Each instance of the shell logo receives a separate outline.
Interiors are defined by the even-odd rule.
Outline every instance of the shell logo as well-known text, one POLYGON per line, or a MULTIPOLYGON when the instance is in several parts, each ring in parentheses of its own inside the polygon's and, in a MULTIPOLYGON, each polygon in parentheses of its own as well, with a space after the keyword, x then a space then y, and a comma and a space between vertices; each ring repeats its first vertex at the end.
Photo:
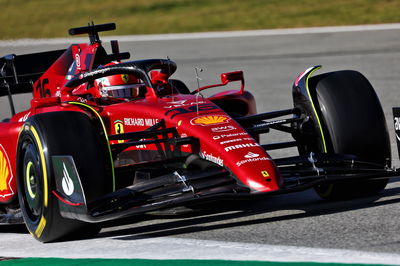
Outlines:
POLYGON ((4 197, 9 196, 14 194, 12 190, 10 188, 8 184, 11 180, 13 176, 12 177, 12 173, 9 160, 6 154, 2 145, 0 145, 0 197, 4 197))
POLYGON ((189 122, 193 125, 200 125, 204 126, 221 124, 226 123, 231 119, 227 116, 223 115, 204 115, 206 116, 202 116, 194 118, 189 122))

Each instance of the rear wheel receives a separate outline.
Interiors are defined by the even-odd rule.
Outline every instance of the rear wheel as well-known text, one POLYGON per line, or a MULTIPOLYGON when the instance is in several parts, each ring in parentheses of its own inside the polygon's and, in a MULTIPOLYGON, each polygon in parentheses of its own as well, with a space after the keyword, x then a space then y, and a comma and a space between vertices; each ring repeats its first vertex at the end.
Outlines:
POLYGON ((27 120, 20 134, 18 145, 18 159, 17 172, 18 196, 24 220, 29 232, 38 240, 42 242, 49 242, 72 236, 76 238, 92 236, 99 232, 100 227, 75 220, 63 218, 60 213, 58 200, 53 193, 56 187, 52 162, 52 157, 57 155, 72 156, 79 172, 83 188, 88 202, 110 191, 111 177, 107 175, 109 166, 104 148, 105 144, 92 121, 84 113, 70 112, 55 112, 36 115, 27 120))
MULTIPOLYGON (((324 152, 347 154, 352 154, 358 156, 364 161, 378 164, 382 166, 390 166, 391 154, 390 141, 385 118, 380 102, 372 86, 364 76, 358 72, 354 71, 339 71, 320 75, 310 78, 309 83, 309 87, 320 123, 323 134, 320 134, 319 147, 325 147, 324 152)), ((350 198, 361 196, 376 194, 385 188, 388 181, 387 179, 375 180, 351 181, 319 185, 315 187, 316 192, 323 198, 332 200, 350 198)))

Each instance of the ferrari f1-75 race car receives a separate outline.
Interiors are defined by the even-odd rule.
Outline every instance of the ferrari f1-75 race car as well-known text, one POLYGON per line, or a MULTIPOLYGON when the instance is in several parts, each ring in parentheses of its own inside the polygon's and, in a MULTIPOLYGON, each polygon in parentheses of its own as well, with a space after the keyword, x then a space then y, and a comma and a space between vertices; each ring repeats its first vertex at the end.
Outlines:
POLYGON ((242 70, 221 74, 221 83, 190 89, 181 81, 171 77, 178 66, 170 59, 153 59, 129 61, 129 53, 120 53, 117 41, 111 41, 111 53, 107 52, 101 43, 98 32, 116 29, 113 23, 69 29, 70 35, 89 34, 90 44, 73 44, 68 49, 21 55, 6 55, 0 59, 0 95, 9 98, 12 117, 0 122, 0 223, 14 222, 12 218, 20 213, 30 233, 39 241, 48 242, 76 235, 96 235, 100 222, 158 210, 194 206, 219 200, 254 199, 313 188, 323 198, 332 200, 374 194, 384 189, 390 177, 399 176, 391 167, 391 150, 387 127, 381 105, 373 88, 363 75, 355 71, 340 71, 311 76, 320 66, 309 68, 296 78, 292 90, 293 108, 257 114, 254 96, 245 89, 242 70), (272 130, 292 135, 293 140, 275 143, 260 144, 260 136, 272 130), (14 109, 12 94, 33 93, 29 109, 18 113, 14 109), (240 85, 237 90, 227 90, 205 98, 201 92, 212 87, 221 87, 234 82, 240 85), (268 151, 297 147, 298 152, 289 157, 272 158, 268 151))

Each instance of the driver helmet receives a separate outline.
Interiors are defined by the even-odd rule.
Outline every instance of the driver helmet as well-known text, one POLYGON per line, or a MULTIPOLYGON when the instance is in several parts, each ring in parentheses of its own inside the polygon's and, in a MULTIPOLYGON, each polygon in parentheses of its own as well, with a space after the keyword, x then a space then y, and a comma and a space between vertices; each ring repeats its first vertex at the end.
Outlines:
POLYGON ((132 75, 126 74, 119 74, 100 78, 95 80, 95 86, 97 86, 102 97, 125 98, 132 98, 140 96, 141 94, 140 88, 145 88, 145 84, 139 79, 132 75))

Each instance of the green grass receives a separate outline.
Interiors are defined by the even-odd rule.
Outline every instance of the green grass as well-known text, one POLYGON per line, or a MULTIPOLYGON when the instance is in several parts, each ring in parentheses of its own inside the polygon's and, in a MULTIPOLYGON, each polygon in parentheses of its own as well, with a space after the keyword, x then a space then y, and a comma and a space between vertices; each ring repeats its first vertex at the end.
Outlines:
POLYGON ((96 23, 117 22, 117 30, 108 34, 114 35, 189 32, 285 28, 337 25, 350 25, 400 22, 400 0, 337 0, 333 1, 321 0, 116 0, 0 0, 0 39, 67 37, 67 29, 85 25, 92 20, 96 23))
MULTIPOLYGON (((83 265, 106 266, 128 266, 132 265, 137 266, 215 266, 368 266, 364 264, 351 264, 329 263, 299 262, 279 262, 257 261, 233 261, 211 260, 154 260, 132 259, 71 259, 49 258, 24 258, 26 259, 21 259, 2 261, 0 262, 0 266, 40 266, 44 265, 49 266, 79 266, 83 265)), ((380 266, 371 264, 370 266, 380 266)))

